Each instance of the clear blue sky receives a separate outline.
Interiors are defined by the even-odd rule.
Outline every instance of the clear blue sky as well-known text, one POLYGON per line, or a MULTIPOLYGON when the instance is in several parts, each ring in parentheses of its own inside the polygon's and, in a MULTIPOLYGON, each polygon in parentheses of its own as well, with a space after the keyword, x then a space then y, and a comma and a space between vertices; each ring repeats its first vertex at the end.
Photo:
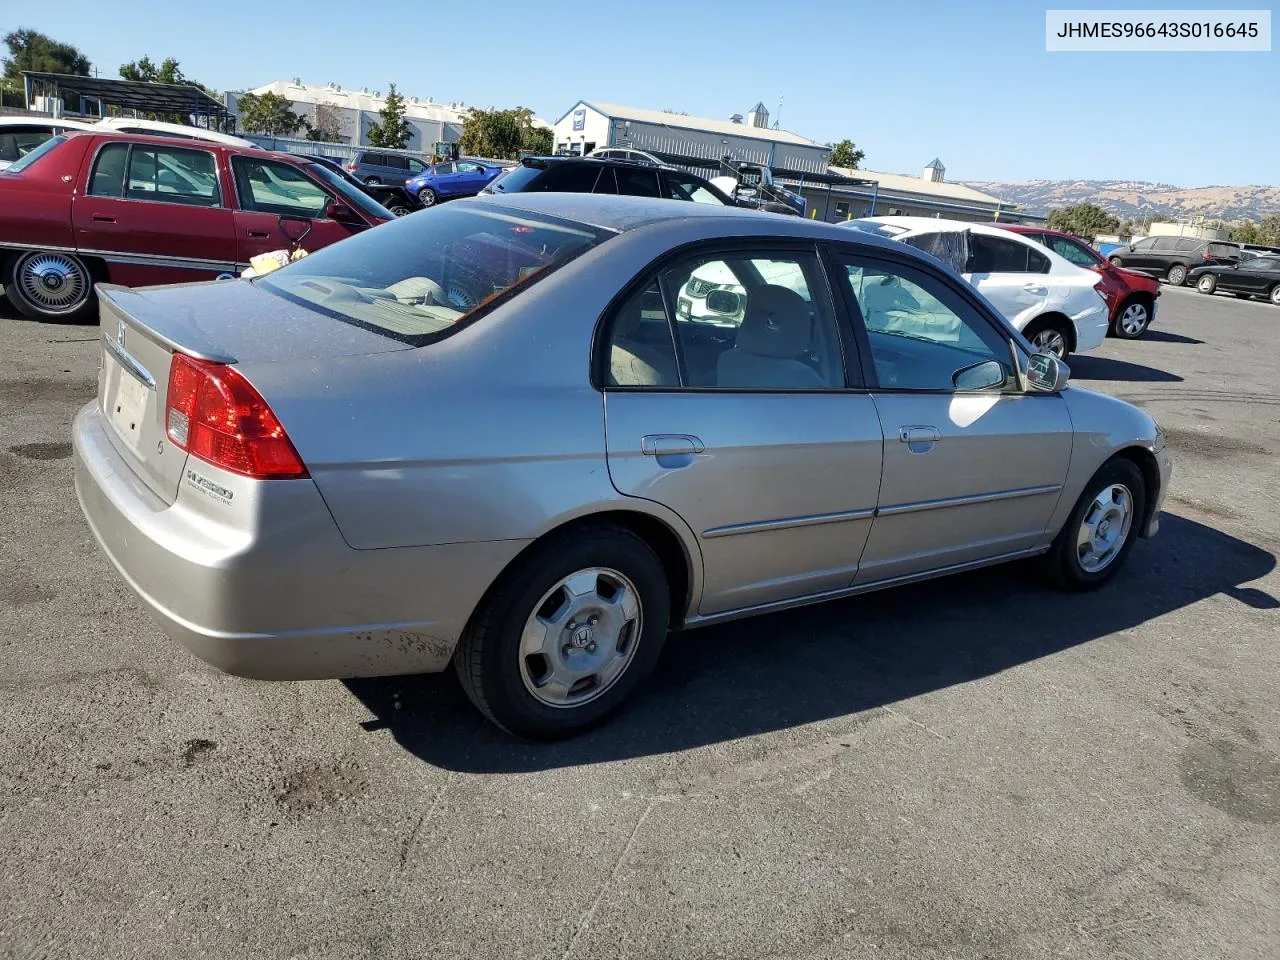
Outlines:
MULTIPOLYGON (((850 137, 867 153, 863 166, 880 171, 917 172, 936 155, 945 162, 948 179, 1123 178, 1189 185, 1280 183, 1280 126, 1273 98, 1280 92, 1280 53, 1046 53, 1044 9, 1074 6, 1063 2, 810 2, 650 0, 589 6, 491 0, 444 4, 386 0, 364 5, 345 0, 270 0, 237 8, 174 4, 171 0, 65 0, 0 15, 0 33, 25 25, 77 45, 106 77, 137 56, 177 57, 187 75, 218 89, 247 89, 282 77, 384 90, 393 81, 406 94, 484 106, 526 106, 552 122, 580 97, 726 119, 762 100, 774 112, 781 94, 783 127, 821 142, 850 137)), ((1123 8, 1177 8, 1187 4, 1131 2, 1123 8)))

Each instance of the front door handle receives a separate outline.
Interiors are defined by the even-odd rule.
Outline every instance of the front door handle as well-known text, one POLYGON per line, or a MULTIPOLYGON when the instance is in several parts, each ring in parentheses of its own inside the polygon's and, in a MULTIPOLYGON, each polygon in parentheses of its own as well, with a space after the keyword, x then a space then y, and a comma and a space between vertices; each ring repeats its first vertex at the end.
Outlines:
POLYGON ((907 444, 910 452, 915 453, 925 453, 931 450, 933 446, 940 438, 940 432, 936 427, 929 425, 907 425, 900 428, 899 435, 900 441, 907 444))
POLYGON ((116 218, 113 216, 101 214, 93 214, 91 218, 93 222, 110 223, 116 223, 116 218))
POLYGON ((690 435, 660 434, 662 435, 647 435, 641 438, 641 451, 643 455, 657 457, 691 455, 703 452, 705 448, 702 442, 698 437, 690 435))
POLYGON ((247 233, 247 237, 257 239, 269 238, 269 232, 250 230, 247 233))

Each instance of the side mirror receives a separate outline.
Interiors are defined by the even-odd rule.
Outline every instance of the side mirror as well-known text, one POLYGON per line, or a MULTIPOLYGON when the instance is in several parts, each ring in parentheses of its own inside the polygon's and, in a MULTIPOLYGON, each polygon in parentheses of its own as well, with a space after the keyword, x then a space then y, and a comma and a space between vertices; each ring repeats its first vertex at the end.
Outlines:
POLYGON ((1058 393, 1067 385, 1070 373, 1069 369, 1061 359, 1050 353, 1036 353, 1030 357, 1025 375, 1026 384, 1032 392, 1058 393))
POLYGON ((970 392, 1002 387, 1006 380, 1006 372, 1003 364, 995 360, 986 360, 958 370, 952 377, 954 389, 961 392, 970 392))
POLYGON ((706 308, 711 312, 723 314, 734 314, 738 312, 741 306, 740 296, 736 293, 729 290, 717 290, 708 291, 706 298, 706 308))
POLYGON ((363 222, 353 209, 342 203, 331 201, 326 205, 324 212, 325 217, 336 222, 358 224, 363 222))

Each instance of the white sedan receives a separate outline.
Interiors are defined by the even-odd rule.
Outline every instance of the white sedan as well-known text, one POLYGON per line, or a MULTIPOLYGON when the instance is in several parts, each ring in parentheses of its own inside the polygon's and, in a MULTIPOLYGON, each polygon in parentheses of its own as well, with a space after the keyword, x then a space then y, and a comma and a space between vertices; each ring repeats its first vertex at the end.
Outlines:
POLYGON ((953 268, 986 297, 1037 349, 1065 358, 1071 353, 1096 349, 1104 341, 1108 327, 1108 307, 1097 286, 1101 282, 1097 273, 1078 267, 1056 253, 1021 236, 992 225, 926 217, 886 216, 847 221, 840 225, 906 243, 933 255, 953 268))

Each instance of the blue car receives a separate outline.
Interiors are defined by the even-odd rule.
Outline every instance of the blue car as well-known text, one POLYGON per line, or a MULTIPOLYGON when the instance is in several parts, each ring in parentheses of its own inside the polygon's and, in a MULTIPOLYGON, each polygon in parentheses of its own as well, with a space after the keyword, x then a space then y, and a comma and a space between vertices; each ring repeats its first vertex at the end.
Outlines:
POLYGON ((501 166, 483 164, 472 160, 458 160, 438 163, 405 182, 405 189, 424 207, 433 206, 439 201, 457 197, 476 195, 503 171, 501 166))

